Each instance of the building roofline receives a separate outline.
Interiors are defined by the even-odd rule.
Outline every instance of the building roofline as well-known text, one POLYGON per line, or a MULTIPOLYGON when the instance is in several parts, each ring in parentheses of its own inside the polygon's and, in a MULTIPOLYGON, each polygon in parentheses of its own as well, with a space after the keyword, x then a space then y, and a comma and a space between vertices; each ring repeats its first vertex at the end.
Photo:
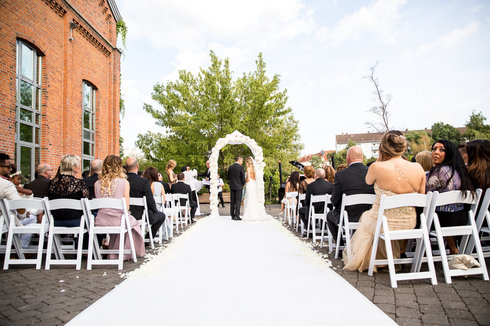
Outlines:
POLYGON ((110 9, 112 13, 113 18, 115 19, 116 23, 123 18, 122 17, 120 13, 116 4, 115 0, 107 0, 110 9))

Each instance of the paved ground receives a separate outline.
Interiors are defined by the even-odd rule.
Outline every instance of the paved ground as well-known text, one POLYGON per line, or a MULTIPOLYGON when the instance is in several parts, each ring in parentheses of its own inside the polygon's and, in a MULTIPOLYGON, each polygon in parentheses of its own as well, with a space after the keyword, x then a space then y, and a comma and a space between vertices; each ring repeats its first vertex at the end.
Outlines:
MULTIPOLYGON (((91 271, 83 270, 77 271, 70 267, 54 267, 51 271, 37 270, 30 267, 12 267, 7 271, 0 270, 0 325, 61 325, 65 323, 113 288, 123 280, 121 273, 125 273, 138 267, 144 261, 140 259, 137 263, 125 262, 123 272, 119 271, 114 267, 97 267, 91 271)), ((490 325, 490 282, 485 282, 480 277, 455 278, 452 285, 444 284, 441 267, 437 265, 439 285, 432 286, 428 280, 400 282, 397 289, 391 289, 389 281, 389 275, 385 273, 378 273, 373 278, 364 273, 342 271, 342 262, 328 255, 326 249, 318 249, 319 253, 324 254, 326 259, 331 261, 333 269, 342 276, 398 323, 402 325, 490 325)), ((269 214, 277 216, 279 210, 278 206, 266 207, 269 214)), ((209 211, 208 205, 202 205, 201 209, 204 213, 209 211)), ((229 215, 228 206, 222 211, 222 215, 229 215)), ((158 248, 154 254, 166 248, 158 248)), ((490 266, 490 260, 487 258, 487 266, 490 266)))

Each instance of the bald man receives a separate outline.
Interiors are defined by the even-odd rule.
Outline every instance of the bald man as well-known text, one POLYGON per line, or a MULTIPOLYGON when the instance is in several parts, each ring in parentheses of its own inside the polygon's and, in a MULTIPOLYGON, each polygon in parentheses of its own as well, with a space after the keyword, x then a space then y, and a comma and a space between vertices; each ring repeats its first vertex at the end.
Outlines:
POLYGON ((89 199, 91 199, 95 198, 94 186, 97 181, 98 181, 98 177, 102 170, 103 161, 99 159, 94 159, 90 164, 90 176, 86 178, 83 179, 89 190, 89 199))
MULTIPOLYGON (((360 194, 374 194, 374 190, 372 185, 367 185, 365 179, 368 169, 362 162, 363 160, 363 156, 362 149, 358 146, 350 147, 347 153, 346 162, 349 166, 345 169, 336 173, 331 200, 331 202, 334 206, 334 209, 329 212, 327 216, 328 227, 335 240, 337 238, 338 226, 340 215, 341 203, 343 194, 349 195, 360 194)), ((357 222, 364 211, 370 209, 371 205, 354 205, 346 207, 350 223, 351 222, 357 222)))
POLYGON ((38 165, 36 169, 36 179, 23 187, 32 191, 34 197, 43 198, 48 196, 49 183, 54 173, 52 167, 48 164, 43 163, 38 165))

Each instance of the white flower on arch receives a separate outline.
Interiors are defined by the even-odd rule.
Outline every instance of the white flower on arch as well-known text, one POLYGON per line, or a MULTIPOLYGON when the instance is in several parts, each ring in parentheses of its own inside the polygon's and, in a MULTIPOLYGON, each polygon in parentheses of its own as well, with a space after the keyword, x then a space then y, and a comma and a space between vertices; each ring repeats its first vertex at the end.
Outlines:
POLYGON ((209 157, 210 163, 210 207, 212 216, 219 216, 218 205, 218 184, 217 180, 218 166, 218 159, 220 150, 225 146, 229 144, 246 144, 251 150, 255 161, 256 179, 259 201, 260 204, 264 205, 264 190, 263 171, 265 164, 263 161, 263 155, 262 148, 257 145, 256 141, 247 136, 246 136, 235 130, 234 132, 218 140, 211 152, 211 156, 209 157))

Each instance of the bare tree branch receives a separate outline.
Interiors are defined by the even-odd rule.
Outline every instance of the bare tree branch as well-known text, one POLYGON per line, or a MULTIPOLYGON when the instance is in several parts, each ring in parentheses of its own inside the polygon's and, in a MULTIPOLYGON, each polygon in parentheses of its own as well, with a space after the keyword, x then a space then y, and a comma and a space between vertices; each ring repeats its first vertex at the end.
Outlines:
POLYGON ((372 107, 369 111, 370 111, 380 117, 383 123, 367 122, 365 124, 374 129, 378 132, 381 132, 390 130, 389 123, 389 118, 390 114, 388 110, 388 106, 391 101, 391 95, 385 95, 383 91, 380 86, 379 82, 375 75, 375 70, 379 62, 379 61, 370 68, 370 74, 364 77, 372 82, 374 86, 375 90, 374 94, 377 100, 378 104, 372 107))

